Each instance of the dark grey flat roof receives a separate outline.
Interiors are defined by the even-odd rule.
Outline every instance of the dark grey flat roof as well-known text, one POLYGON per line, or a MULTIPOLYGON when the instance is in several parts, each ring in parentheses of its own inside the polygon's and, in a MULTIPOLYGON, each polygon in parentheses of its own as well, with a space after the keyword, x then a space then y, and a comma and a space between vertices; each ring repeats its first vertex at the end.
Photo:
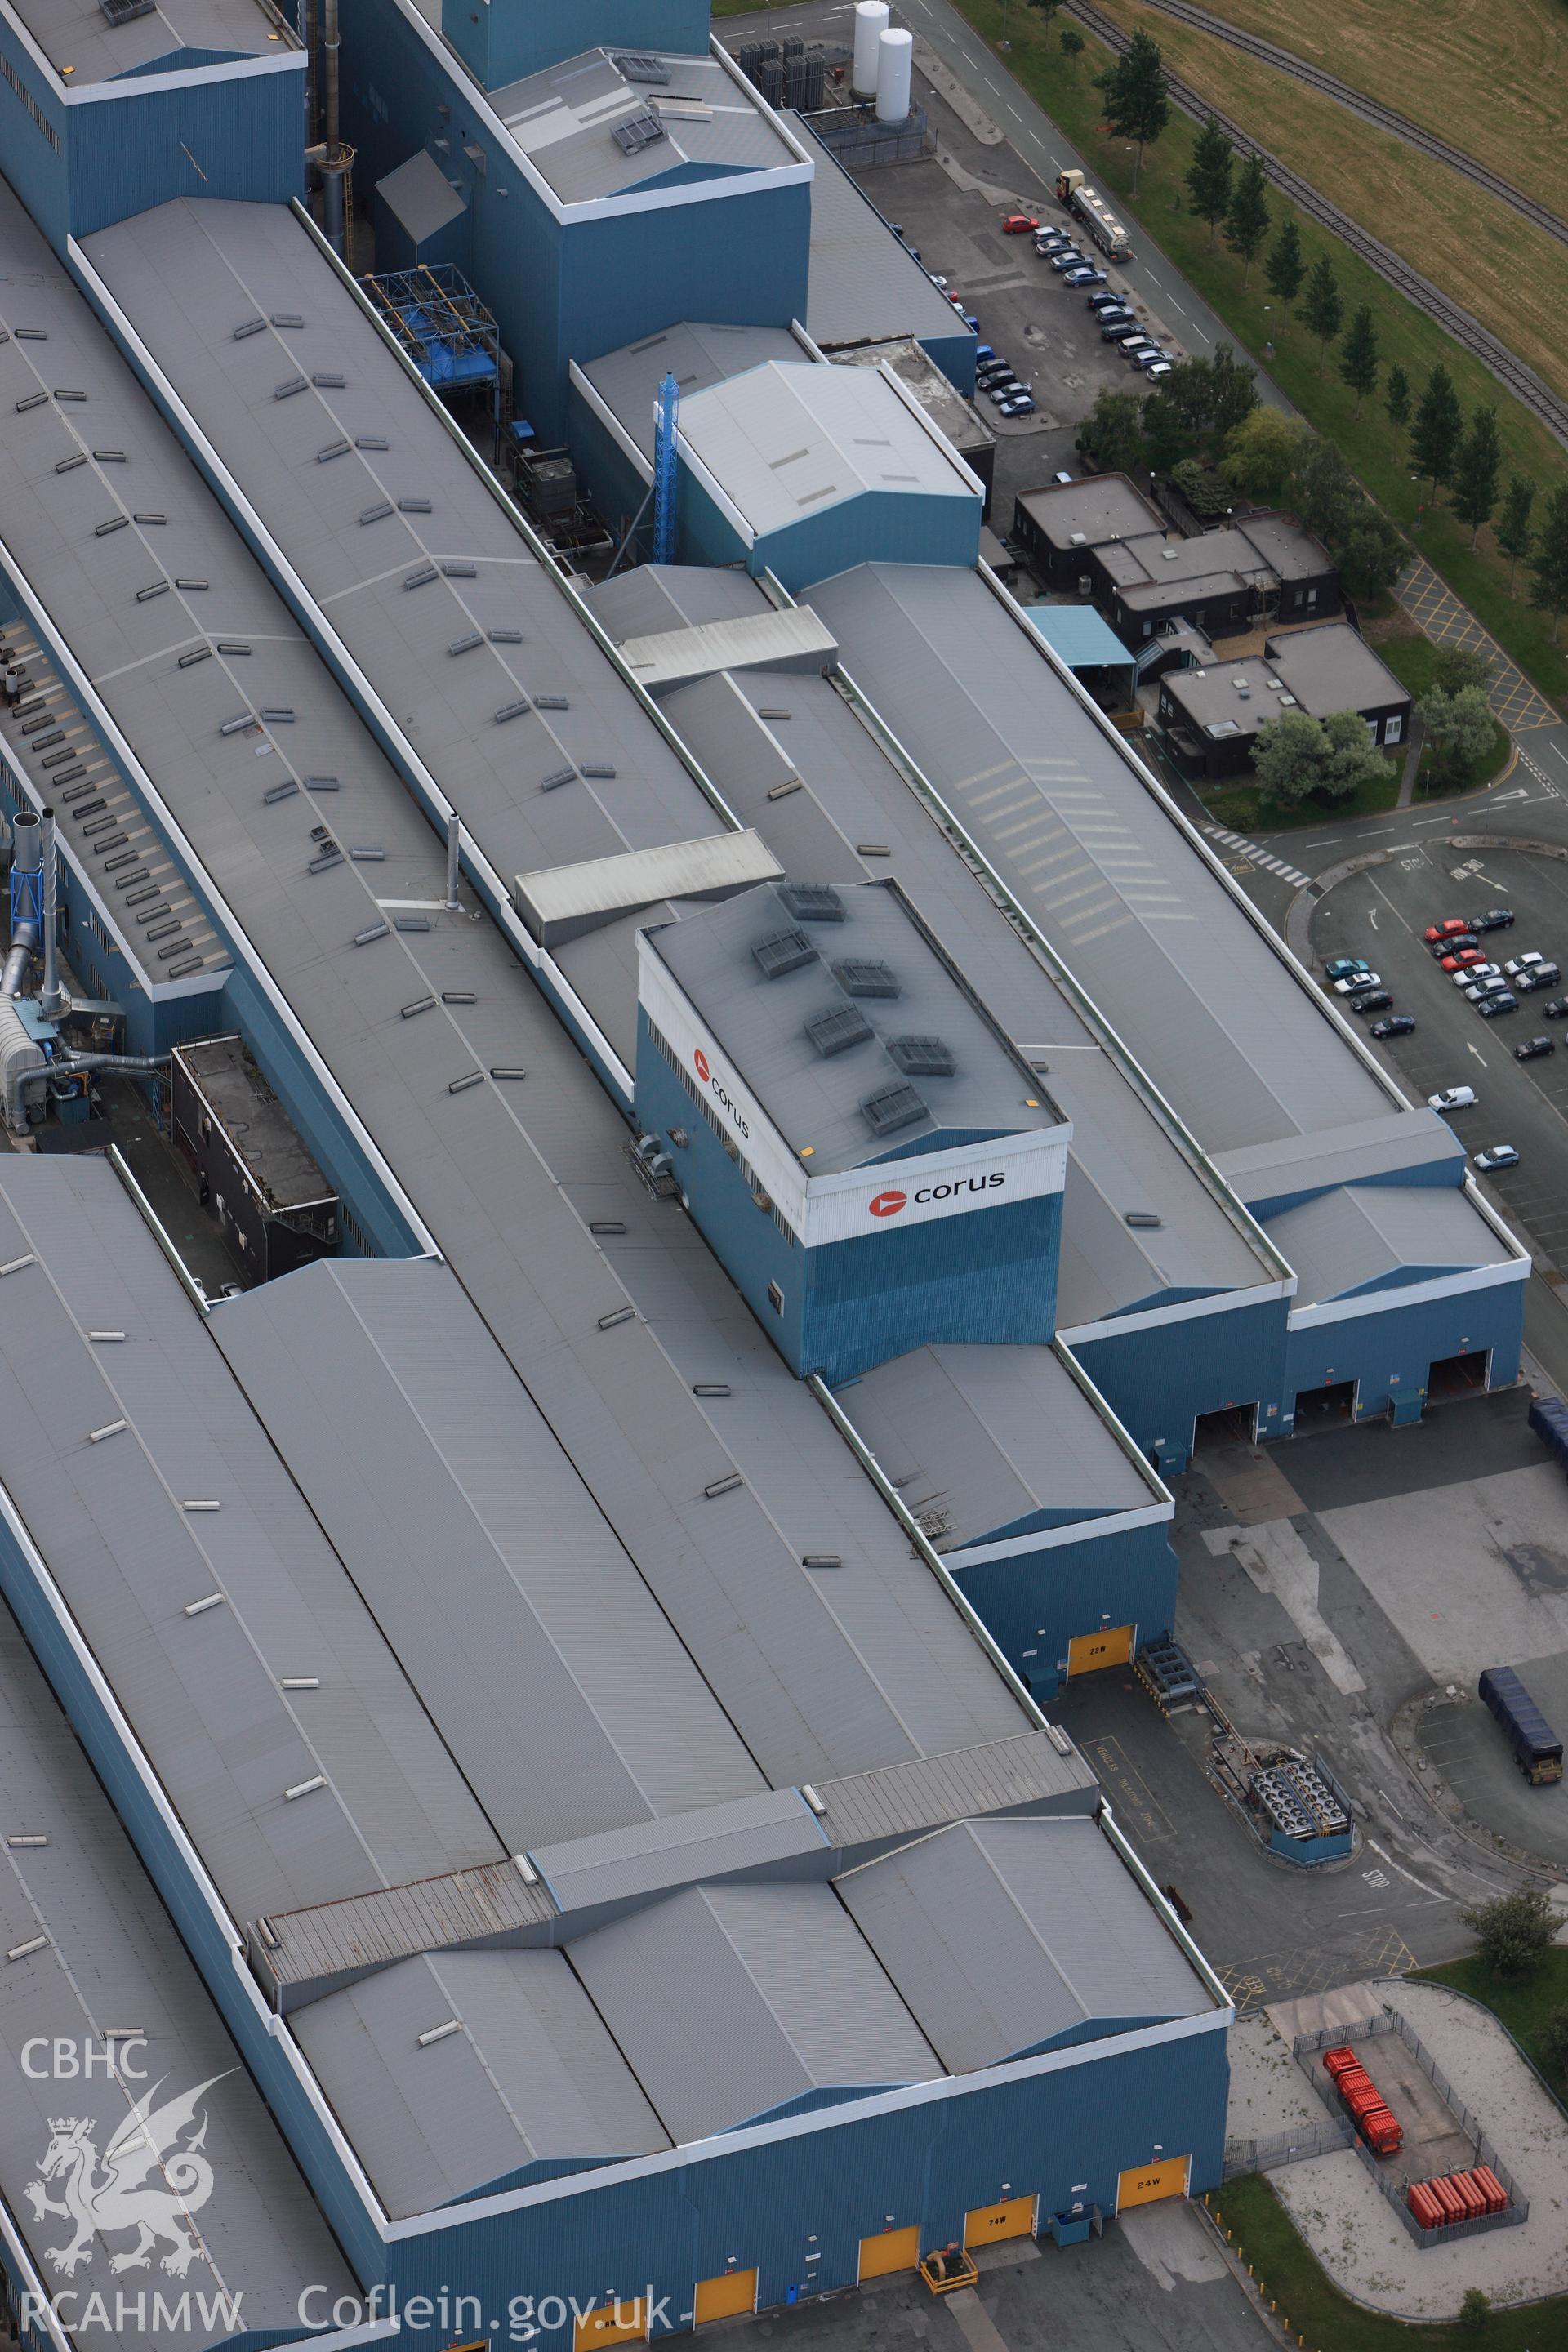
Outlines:
POLYGON ((1021 494, 1020 501, 1034 524, 1053 548, 1065 551, 1081 532, 1085 548, 1150 534, 1163 535, 1167 528, 1163 514, 1123 474, 1113 473, 1079 479, 1068 484, 1047 484, 1021 494))
MULTIPOLYGON (((100 2156, 143 2093, 163 2083, 157 2105, 210 2084, 200 2104, 208 2119, 205 2153, 217 2176, 210 2199, 191 2208, 201 2249, 180 2284, 196 2297, 226 2292, 240 2298, 240 2327, 266 2343, 297 2334, 300 2294, 320 2281, 328 2301, 355 2289, 348 2268, 77 1738, 7 1610, 0 1602, 0 1777, 9 1843, 0 1877, 0 1951, 47 1938, 42 1948, 5 1963, 0 1986, 0 2048, 6 2061, 6 2095, 0 2102, 0 2193, 49 2290, 65 2284, 47 2256, 71 2238, 70 2223, 54 2213, 34 2221, 24 2191, 37 2178, 61 2107, 89 2117, 100 2156), (24 2044, 37 2036, 104 2047, 105 2029, 139 2028, 147 2046, 124 2057, 146 2080, 74 2079, 67 2085, 22 2063, 24 2044)), ((129 2235, 111 2230, 97 2236, 85 2287, 101 2290, 107 2323, 73 2326, 70 2337, 87 2352, 146 2347, 147 2328, 132 2315, 116 2327, 105 2263, 132 2248, 129 2235)), ((182 2340, 196 2352, 236 2333, 217 2314, 205 2328, 198 2315, 182 2340)))
POLYGON ((1365 710, 1409 701, 1411 694, 1357 631, 1347 623, 1340 622, 1281 634, 1266 641, 1269 667, 1305 709, 1317 717, 1344 709, 1365 710))

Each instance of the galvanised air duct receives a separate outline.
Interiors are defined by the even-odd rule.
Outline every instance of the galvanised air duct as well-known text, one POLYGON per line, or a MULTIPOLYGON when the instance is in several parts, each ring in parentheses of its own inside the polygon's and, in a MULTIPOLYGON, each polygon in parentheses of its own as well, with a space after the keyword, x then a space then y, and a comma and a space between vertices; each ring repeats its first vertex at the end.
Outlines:
POLYGON ((39 1009, 47 1019, 58 1020, 68 1009, 68 998, 58 978, 57 933, 58 915, 58 866, 55 815, 51 807, 43 808, 40 817, 42 857, 42 952, 43 972, 39 1009))
POLYGON ((10 883, 10 947, 0 974, 0 997, 16 998, 24 992, 33 957, 42 944, 44 930, 43 895, 43 827, 38 816, 24 809, 13 820, 10 883))

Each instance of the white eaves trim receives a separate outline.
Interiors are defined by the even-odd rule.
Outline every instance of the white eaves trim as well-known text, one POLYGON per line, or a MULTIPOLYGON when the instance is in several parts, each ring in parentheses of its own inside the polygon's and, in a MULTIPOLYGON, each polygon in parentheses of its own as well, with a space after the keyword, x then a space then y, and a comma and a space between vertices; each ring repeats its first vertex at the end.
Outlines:
POLYGON ((155 75, 139 75, 131 79, 65 88, 63 94, 67 109, 100 102, 128 100, 140 94, 215 86, 221 83, 245 80, 288 71, 304 74, 307 59, 302 47, 275 55, 237 59, 155 75))
POLYGON ((1129 1533, 1136 1529, 1168 1522, 1173 1517, 1173 1498, 1121 1512, 1087 1517, 1072 1523, 990 1543, 980 1543, 943 1552, 943 1559, 955 1576, 967 1569, 1033 1555, 1043 1550, 1129 1533))
POLYGON ((1289 1279, 1227 1292, 1217 1292, 1153 1308, 1141 1310, 1058 1331, 1057 1338, 1070 1347, 1160 1328, 1292 1296, 1297 1288, 1294 1274, 1289 1279))
POLYGON ((1287 1319, 1291 1331, 1331 1326, 1341 1321, 1451 1298, 1527 1280, 1532 1269, 1527 1257, 1466 1270, 1417 1282, 1296 1308, 1287 1319))

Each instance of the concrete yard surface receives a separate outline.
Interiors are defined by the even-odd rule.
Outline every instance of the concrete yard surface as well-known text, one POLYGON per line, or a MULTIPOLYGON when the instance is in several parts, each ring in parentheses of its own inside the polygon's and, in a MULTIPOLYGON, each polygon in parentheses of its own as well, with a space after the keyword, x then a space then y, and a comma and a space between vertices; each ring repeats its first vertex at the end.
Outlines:
MULTIPOLYGON (((1403 1980, 1376 1987, 1384 2003, 1404 2014, 1460 2098, 1473 2109, 1531 2205, 1530 2219, 1521 2225, 1422 2250, 1384 2198, 1360 2156, 1350 2148, 1276 2170, 1270 2180, 1304 2239, 1337 2284, 1363 2302, 1414 2321, 1453 2316, 1468 2287, 1479 2286, 1496 2305, 1531 2302, 1568 2290, 1568 2118, 1535 2077, 1495 2017, 1445 1988, 1403 1980)), ((1411 2056, 1394 2035, 1367 2043, 1375 2080, 1395 2080, 1394 2052, 1411 2056)), ((1403 2177, 1422 2177, 1405 2151, 1393 2162, 1403 2177)))

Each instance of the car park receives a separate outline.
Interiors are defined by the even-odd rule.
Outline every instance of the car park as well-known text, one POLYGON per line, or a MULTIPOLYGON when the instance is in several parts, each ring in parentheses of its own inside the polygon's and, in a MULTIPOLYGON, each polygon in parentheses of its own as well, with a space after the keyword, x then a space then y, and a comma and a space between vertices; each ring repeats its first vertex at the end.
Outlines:
POLYGON ((1427 1108, 1435 1112, 1447 1113, 1475 1106, 1479 1100, 1476 1090, 1468 1085, 1461 1084, 1441 1091, 1427 1097, 1427 1108))
POLYGON ((1518 1011, 1518 999, 1510 992, 1505 991, 1483 998, 1477 1008, 1484 1018, 1490 1019, 1518 1011))
POLYGON ((1457 953, 1445 954, 1440 961, 1440 969, 1448 974, 1456 974, 1461 971, 1485 965, 1487 961, 1482 950, 1472 946, 1459 950, 1457 953))
POLYGON ((1555 1054, 1555 1041, 1548 1035, 1540 1034, 1522 1042, 1512 1049, 1516 1061, 1523 1062, 1555 1054))
POLYGON ((1363 974, 1371 971, 1370 964, 1363 959, 1342 957, 1331 961, 1326 967, 1326 974, 1331 982, 1360 973, 1363 974))
POLYGON ((1373 1024, 1370 1034, 1373 1037, 1381 1040, 1409 1034, 1415 1031, 1416 1024, 1415 1017, 1407 1014, 1394 1014, 1373 1024))
POLYGON ((1516 985, 1522 992, 1532 992, 1541 989, 1558 985, 1562 979, 1561 967, 1554 962, 1549 961, 1531 967, 1518 976, 1516 985))
POLYGON ((1381 976, 1363 964, 1357 971, 1333 982, 1334 993, 1347 995, 1365 987, 1376 987, 1382 984, 1381 976))
POLYGON ((1016 213, 1004 217, 1001 225, 1004 235, 1019 235, 1034 233, 1039 229, 1040 224, 1037 216, 1023 213, 1016 213))
POLYGON ((1494 908, 1487 912, 1470 919, 1468 928, 1475 932, 1484 931, 1512 927, 1516 919, 1513 910, 1504 908, 1494 908))
POLYGON ((1451 918, 1428 927, 1423 933, 1424 940, 1430 945, 1446 937, 1467 931, 1470 927, 1464 919, 1451 918))
POLYGON ((1453 984, 1459 987, 1468 988, 1484 980, 1502 979, 1500 967, 1491 962, 1479 961, 1460 964, 1451 974, 1453 984))
POLYGON ((1082 267, 1065 273, 1065 282, 1069 288, 1079 289, 1089 286, 1102 285, 1106 282, 1106 272, 1087 261, 1082 267))
POLYGON ((1488 1173, 1519 1165, 1520 1157, 1517 1149, 1508 1144, 1500 1144, 1476 1155, 1473 1163, 1479 1172, 1488 1173))
POLYGON ((1379 987, 1367 990, 1348 1000, 1349 1009, 1360 1016, 1374 1011, 1381 1012, 1390 1009, 1393 1004, 1392 994, 1385 989, 1379 987))
POLYGON ((1546 960, 1542 951, 1529 950, 1505 963, 1503 970, 1511 978, 1516 977, 1534 967, 1542 964, 1546 960))

